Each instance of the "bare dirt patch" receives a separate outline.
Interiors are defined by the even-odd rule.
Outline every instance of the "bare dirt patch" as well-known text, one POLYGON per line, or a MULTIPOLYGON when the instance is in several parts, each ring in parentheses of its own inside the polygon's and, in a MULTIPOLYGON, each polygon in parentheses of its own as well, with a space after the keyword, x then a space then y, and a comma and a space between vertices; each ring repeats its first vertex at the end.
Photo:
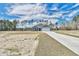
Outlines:
POLYGON ((38 44, 38 36, 39 34, 38 33, 30 32, 31 33, 27 32, 8 32, 4 34, 4 32, 1 37, 0 35, 0 55, 7 55, 12 56, 25 55, 31 56, 35 54, 35 50, 38 44), (28 33, 28 34, 27 35, 27 33, 28 33))

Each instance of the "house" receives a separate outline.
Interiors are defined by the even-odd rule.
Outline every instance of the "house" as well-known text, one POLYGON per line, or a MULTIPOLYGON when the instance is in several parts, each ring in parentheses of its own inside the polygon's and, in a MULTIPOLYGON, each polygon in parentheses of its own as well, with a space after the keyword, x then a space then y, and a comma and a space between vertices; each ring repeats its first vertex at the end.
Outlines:
POLYGON ((49 25, 43 24, 39 24, 31 28, 35 31, 50 31, 51 29, 49 25))

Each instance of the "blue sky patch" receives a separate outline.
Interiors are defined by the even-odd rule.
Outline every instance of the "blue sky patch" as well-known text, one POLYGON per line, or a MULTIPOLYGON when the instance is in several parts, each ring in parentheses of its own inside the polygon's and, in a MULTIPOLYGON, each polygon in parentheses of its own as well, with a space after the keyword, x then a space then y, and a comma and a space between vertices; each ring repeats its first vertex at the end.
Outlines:
POLYGON ((0 19, 4 19, 13 20, 17 19, 21 20, 25 20, 26 19, 27 20, 37 18, 47 18, 49 20, 48 18, 52 17, 51 18, 55 17, 66 20, 67 18, 67 20, 71 20, 74 16, 79 15, 79 4, 73 3, 39 3, 41 4, 35 3, 23 3, 25 4, 21 3, 23 4, 19 3, 0 3, 0 19))

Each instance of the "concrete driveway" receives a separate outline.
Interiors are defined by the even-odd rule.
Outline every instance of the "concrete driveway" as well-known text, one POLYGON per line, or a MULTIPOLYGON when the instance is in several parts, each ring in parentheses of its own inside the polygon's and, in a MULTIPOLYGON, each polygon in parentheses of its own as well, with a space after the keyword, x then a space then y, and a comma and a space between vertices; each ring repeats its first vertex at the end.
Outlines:
POLYGON ((59 43, 63 44, 63 45, 71 50, 75 53, 79 55, 79 38, 74 37, 70 36, 57 33, 56 33, 52 31, 42 31, 47 34, 59 42, 59 43))

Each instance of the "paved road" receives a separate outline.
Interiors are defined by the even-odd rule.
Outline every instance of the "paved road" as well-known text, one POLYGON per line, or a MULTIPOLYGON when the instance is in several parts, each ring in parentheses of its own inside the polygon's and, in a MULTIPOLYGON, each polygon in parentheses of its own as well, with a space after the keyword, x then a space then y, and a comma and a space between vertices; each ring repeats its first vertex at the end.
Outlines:
POLYGON ((57 41, 46 34, 45 33, 41 33, 39 36, 39 43, 35 53, 35 56, 79 56, 73 52, 69 49, 63 45, 61 44, 57 41))
POLYGON ((47 34, 62 44, 66 47, 73 51, 75 53, 79 55, 79 38, 74 37, 61 34, 53 32, 54 31, 50 32, 52 31, 42 31, 47 34))

